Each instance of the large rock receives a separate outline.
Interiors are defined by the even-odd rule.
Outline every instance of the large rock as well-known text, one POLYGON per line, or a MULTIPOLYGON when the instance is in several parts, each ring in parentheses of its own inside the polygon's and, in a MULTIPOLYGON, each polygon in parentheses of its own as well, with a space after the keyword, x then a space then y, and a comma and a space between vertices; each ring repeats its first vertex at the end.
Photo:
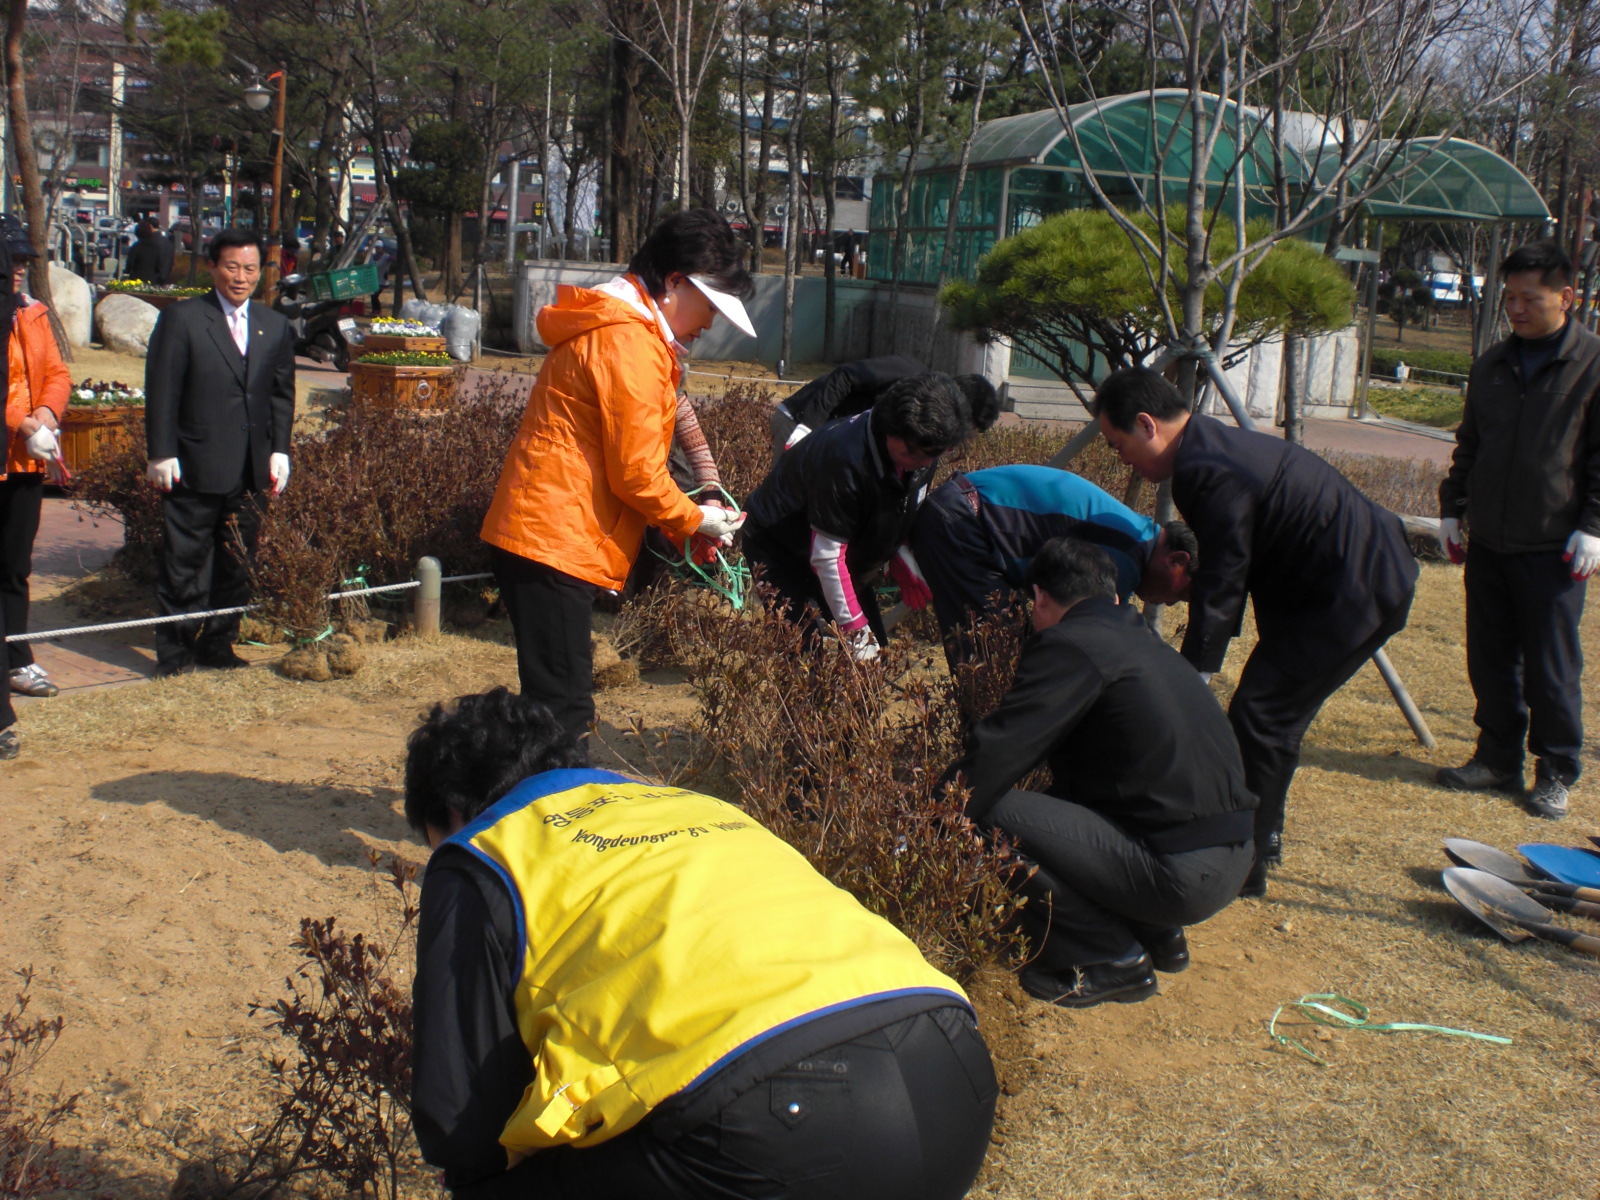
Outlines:
POLYGON ((92 338, 94 309, 93 293, 89 284, 79 276, 55 263, 50 263, 49 270, 52 305, 63 325, 70 345, 87 346, 92 338))
POLYGON ((101 343, 109 350, 143 357, 146 353, 150 337, 159 316, 159 310, 154 306, 134 296, 112 293, 103 298, 95 309, 95 319, 101 343))

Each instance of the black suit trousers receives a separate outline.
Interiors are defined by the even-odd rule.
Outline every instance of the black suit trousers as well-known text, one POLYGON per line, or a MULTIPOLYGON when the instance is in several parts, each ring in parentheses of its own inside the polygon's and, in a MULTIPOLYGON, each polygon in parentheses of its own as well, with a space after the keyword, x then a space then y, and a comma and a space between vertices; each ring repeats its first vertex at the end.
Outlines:
MULTIPOLYGON (((156 594, 164 615, 249 604, 251 593, 248 556, 255 548, 266 495, 244 484, 225 494, 196 492, 179 483, 163 499, 164 541, 156 594)), ((197 653, 201 656, 224 653, 238 637, 239 615, 156 626, 155 638, 158 663, 184 662, 197 653)))
MULTIPOLYGON (((14 472, 0 482, 0 606, 4 611, 4 624, 10 635, 27 632, 32 552, 41 518, 45 475, 34 472, 14 472)), ((25 667, 35 662, 30 643, 9 643, 5 667, 10 671, 25 667)))
POLYGON ((1524 739, 1537 760, 1539 773, 1570 785, 1579 777, 1582 739, 1582 649, 1578 631, 1586 596, 1586 581, 1573 579, 1560 552, 1503 554, 1475 544, 1470 548, 1465 570, 1468 675, 1477 701, 1475 721, 1480 730, 1475 757, 1499 771, 1512 772, 1522 768, 1524 739))
POLYGON ((1287 794, 1298 763, 1301 744, 1307 729, 1325 701, 1345 684, 1378 649, 1405 626, 1414 593, 1408 593, 1403 604, 1387 615, 1373 632, 1349 645, 1341 658, 1325 671, 1307 672, 1304 665, 1309 658, 1327 662, 1328 629, 1306 629, 1303 634, 1261 639, 1244 666, 1228 714, 1240 748, 1247 786, 1258 798, 1256 833, 1258 849, 1264 849, 1273 833, 1282 833, 1287 794))

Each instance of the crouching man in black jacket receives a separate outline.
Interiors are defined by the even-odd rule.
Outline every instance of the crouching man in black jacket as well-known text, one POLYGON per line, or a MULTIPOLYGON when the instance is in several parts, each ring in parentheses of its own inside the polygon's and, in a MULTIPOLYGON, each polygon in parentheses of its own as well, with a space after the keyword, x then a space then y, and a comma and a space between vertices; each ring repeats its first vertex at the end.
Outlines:
POLYGON ((1034 996, 1068 1008, 1141 1000, 1158 990, 1153 970, 1179 971, 1189 963, 1183 926, 1209 918, 1233 900, 1252 865, 1255 799, 1246 788, 1239 750, 1226 717, 1192 667, 1150 632, 1137 613, 1117 603, 1115 570, 1104 551, 1087 543, 1056 538, 1039 550, 1028 571, 1035 635, 1024 648, 1013 686, 995 711, 973 728, 967 754, 945 774, 970 787, 967 815, 982 827, 1012 838, 1039 870, 1024 885, 1024 928, 1039 953, 1021 975, 1022 986, 1034 996), (1015 782, 1046 761, 1053 775, 1048 794, 1012 789, 1015 782))

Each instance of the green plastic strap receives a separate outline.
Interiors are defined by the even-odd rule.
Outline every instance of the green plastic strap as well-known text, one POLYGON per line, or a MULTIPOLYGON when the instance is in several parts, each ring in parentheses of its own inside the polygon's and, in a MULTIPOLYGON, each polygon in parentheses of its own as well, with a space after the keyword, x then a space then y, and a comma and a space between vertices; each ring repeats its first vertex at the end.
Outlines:
MULTIPOLYGON (((729 603, 736 612, 743 610, 750 590, 752 576, 747 563, 730 560, 719 547, 715 552, 716 569, 712 571, 693 560, 692 537, 685 539, 681 557, 664 555, 657 551, 652 551, 673 569, 676 575, 693 585, 711 590, 729 603)), ((718 483, 710 483, 690 490, 685 494, 693 498, 713 488, 722 495, 735 514, 741 511, 731 494, 718 483)))
POLYGON ((341 580, 341 587, 355 590, 369 587, 367 578, 371 568, 365 564, 360 564, 356 568, 352 577, 341 580))
POLYGON ((1502 1036, 1428 1024, 1401 1022, 1378 1024, 1368 1023, 1369 1008, 1343 995, 1331 993, 1307 994, 1296 1001, 1280 1005, 1269 1022, 1269 1033, 1278 1044, 1296 1049, 1316 1064, 1324 1066, 1330 1065, 1298 1040, 1276 1031, 1276 1023, 1286 1010, 1293 1009, 1312 1023, 1378 1033, 1401 1032, 1424 1032, 1471 1039, 1502 1045, 1512 1045, 1512 1039, 1502 1036), (1352 1011, 1342 1011, 1333 1005, 1342 1006, 1352 1011))

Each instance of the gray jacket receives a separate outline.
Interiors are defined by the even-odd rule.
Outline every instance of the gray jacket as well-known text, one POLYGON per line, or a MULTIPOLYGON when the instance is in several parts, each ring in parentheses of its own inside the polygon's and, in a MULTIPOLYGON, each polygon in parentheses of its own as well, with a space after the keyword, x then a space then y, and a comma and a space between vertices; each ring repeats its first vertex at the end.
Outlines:
POLYGON ((1473 363, 1451 468, 1440 488, 1441 516, 1463 519, 1473 540, 1498 553, 1522 553, 1563 549, 1574 529, 1600 537, 1600 359, 1600 338, 1571 318, 1555 355, 1529 382, 1521 381, 1513 337, 1496 344, 1473 363))

